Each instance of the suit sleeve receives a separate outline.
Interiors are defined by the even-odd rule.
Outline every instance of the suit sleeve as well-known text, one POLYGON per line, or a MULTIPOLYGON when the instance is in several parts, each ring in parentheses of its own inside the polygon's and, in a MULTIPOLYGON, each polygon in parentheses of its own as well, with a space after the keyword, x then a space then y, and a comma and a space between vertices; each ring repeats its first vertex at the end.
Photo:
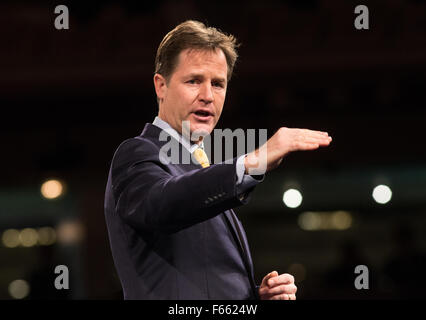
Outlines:
POLYGON ((174 232, 206 220, 226 210, 233 208, 242 204, 236 193, 236 159, 230 164, 214 164, 207 168, 196 169, 177 176, 171 174, 168 169, 159 159, 159 148, 148 140, 131 139, 124 142, 118 149, 114 157, 112 165, 112 187, 115 200, 115 208, 117 213, 129 224, 135 228, 169 233, 174 232))

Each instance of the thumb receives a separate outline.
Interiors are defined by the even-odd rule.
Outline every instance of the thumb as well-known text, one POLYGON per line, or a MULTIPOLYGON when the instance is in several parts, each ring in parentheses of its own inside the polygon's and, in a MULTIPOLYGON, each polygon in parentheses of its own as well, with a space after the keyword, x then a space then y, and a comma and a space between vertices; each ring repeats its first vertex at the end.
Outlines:
POLYGON ((273 271, 271 272, 264 277, 262 283, 264 285, 268 285, 267 282, 269 279, 274 277, 278 276, 278 272, 277 271, 273 271))

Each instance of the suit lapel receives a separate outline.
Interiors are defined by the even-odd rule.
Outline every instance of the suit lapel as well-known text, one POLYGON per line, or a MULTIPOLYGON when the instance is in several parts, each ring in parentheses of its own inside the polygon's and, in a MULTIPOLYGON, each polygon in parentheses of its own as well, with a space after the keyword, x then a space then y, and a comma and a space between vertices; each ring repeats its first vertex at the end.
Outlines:
POLYGON ((239 224, 238 219, 232 209, 224 212, 224 216, 227 221, 233 235, 236 241, 239 248, 238 248, 240 252, 249 277, 250 282, 254 295, 257 296, 255 283, 253 275, 252 262, 251 256, 249 251, 247 239, 246 239, 242 230, 242 226, 239 224))
POLYGON ((248 245, 248 241, 243 230, 243 227, 239 221, 234 211, 232 209, 228 211, 232 212, 230 213, 235 217, 235 221, 237 224, 236 228, 237 226, 240 230, 241 238, 240 240, 242 248, 243 247, 246 254, 246 258, 248 259, 249 265, 250 266, 252 266, 252 260, 250 252, 248 245))

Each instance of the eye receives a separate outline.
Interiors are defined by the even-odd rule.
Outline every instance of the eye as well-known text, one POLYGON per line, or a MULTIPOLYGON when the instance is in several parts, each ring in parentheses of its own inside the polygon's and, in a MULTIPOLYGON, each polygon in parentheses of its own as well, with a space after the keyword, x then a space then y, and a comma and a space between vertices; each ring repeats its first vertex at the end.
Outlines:
POLYGON ((197 84, 200 82, 196 79, 190 79, 192 80, 188 80, 187 83, 192 84, 197 84))
POLYGON ((223 88, 224 86, 225 85, 221 82, 213 82, 212 85, 216 87, 223 88))

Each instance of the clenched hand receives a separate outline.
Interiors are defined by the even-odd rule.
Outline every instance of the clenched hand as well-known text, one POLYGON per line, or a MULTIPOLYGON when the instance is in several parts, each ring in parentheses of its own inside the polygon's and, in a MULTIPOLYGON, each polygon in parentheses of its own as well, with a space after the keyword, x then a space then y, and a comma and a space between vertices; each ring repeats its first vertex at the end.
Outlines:
POLYGON ((294 277, 289 274, 284 274, 278 275, 278 271, 273 271, 264 277, 262 281, 261 285, 259 289, 259 295, 261 300, 296 300, 296 294, 297 288, 294 282, 294 277))

